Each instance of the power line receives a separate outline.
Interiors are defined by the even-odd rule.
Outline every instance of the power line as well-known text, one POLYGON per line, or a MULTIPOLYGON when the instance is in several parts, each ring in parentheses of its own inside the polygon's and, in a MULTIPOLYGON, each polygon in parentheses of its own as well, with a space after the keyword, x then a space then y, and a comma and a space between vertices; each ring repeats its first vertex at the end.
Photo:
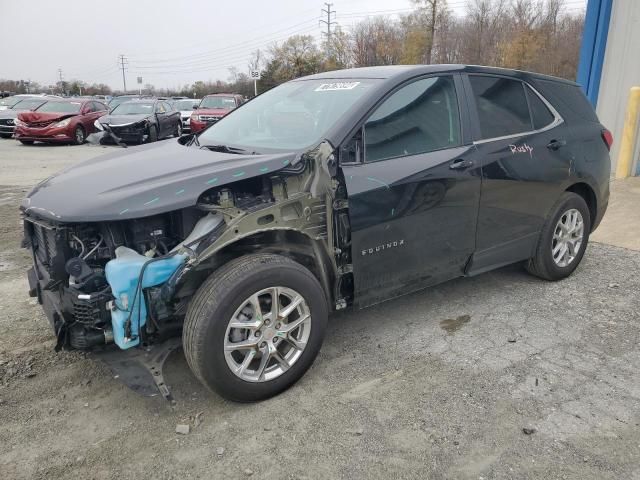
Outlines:
MULTIPOLYGON (((217 67, 221 63, 225 63, 230 61, 239 59, 245 55, 239 52, 251 47, 240 48, 240 51, 226 53, 206 59, 196 60, 184 63, 147 65, 138 65, 138 62, 132 63, 132 71, 142 70, 148 73, 187 73, 192 71, 205 70, 217 67), (157 71, 165 69, 171 71, 157 71)), ((273 38, 270 41, 284 40, 290 37, 291 35, 309 33, 317 27, 308 27, 290 33, 284 36, 273 38)))
MULTIPOLYGON (((262 45, 272 40, 269 38, 276 34, 296 28, 306 24, 314 23, 318 20, 316 17, 282 29, 274 31, 269 34, 248 39, 236 44, 231 44, 224 47, 190 55, 185 55, 178 57, 168 58, 156 60, 148 60, 138 59, 134 56, 130 56, 133 62, 143 64, 158 64, 171 63, 176 61, 182 63, 196 63, 204 60, 212 55, 217 55, 221 53, 249 48, 248 45, 262 45)), ((284 37, 285 39, 298 32, 288 32, 284 37)), ((304 30, 308 30, 309 24, 304 30)))

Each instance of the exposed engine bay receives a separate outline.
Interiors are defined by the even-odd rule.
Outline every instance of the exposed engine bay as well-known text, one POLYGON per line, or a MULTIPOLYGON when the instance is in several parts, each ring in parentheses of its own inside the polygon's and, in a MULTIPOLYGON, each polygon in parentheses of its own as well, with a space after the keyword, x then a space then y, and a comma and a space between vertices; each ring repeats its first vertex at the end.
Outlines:
POLYGON ((91 350, 114 343, 121 349, 152 345, 180 334, 190 298, 210 273, 233 257, 256 251, 285 252, 310 268, 320 279, 336 309, 346 306, 352 294, 349 224, 344 189, 317 160, 329 157, 327 145, 291 166, 269 175, 263 175, 203 191, 195 206, 141 218, 84 223, 54 222, 27 211, 24 217, 26 243, 31 247, 35 267, 29 272, 30 294, 39 298, 57 336, 57 348, 91 350))

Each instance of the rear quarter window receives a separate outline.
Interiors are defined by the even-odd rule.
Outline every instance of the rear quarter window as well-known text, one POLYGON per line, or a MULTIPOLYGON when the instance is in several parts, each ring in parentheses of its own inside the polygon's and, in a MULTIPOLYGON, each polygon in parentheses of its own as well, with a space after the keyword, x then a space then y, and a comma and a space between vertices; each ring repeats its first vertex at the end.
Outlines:
POLYGON ((535 86, 564 118, 569 114, 574 118, 591 122, 599 122, 596 114, 591 104, 579 86, 560 82, 546 80, 536 79, 535 86))
POLYGON ((555 117, 543 101, 530 87, 526 86, 527 95, 529 102, 534 129, 541 129, 547 126, 553 122, 555 117))

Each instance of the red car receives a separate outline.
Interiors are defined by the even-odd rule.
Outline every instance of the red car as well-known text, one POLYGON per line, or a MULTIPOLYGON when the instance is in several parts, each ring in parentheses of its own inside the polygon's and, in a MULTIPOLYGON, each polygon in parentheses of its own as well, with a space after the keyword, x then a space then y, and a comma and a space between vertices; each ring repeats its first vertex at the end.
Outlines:
POLYGON ((240 106, 244 101, 242 95, 234 94, 228 94, 220 93, 218 94, 211 94, 204 97, 194 112, 191 116, 190 123, 191 132, 196 133, 202 131, 210 125, 218 121, 232 110, 240 106))
POLYGON ((24 144, 32 144, 36 141, 56 143, 63 143, 82 144, 88 135, 96 131, 94 123, 98 118, 108 113, 108 107, 103 103, 94 99, 79 99, 68 99, 57 101, 48 101, 34 111, 20 113, 16 121, 15 138, 24 144))

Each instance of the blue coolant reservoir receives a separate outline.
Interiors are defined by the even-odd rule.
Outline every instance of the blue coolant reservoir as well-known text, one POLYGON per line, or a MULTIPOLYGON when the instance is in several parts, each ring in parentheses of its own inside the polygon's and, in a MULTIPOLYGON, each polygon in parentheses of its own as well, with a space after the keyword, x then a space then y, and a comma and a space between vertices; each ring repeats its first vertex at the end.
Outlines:
POLYGON ((159 285, 167 281, 170 277, 187 258, 187 254, 177 254, 171 257, 150 262, 150 258, 144 256, 129 248, 121 246, 116 249, 116 258, 107 262, 105 269, 106 277, 115 298, 115 309, 111 311, 113 334, 115 343, 123 350, 139 345, 139 329, 146 324, 147 313, 146 304, 141 290, 138 284, 141 271, 144 265, 148 262, 141 284, 142 289, 159 285), (125 325, 129 316, 131 320, 131 338, 126 338, 125 331, 125 325))

